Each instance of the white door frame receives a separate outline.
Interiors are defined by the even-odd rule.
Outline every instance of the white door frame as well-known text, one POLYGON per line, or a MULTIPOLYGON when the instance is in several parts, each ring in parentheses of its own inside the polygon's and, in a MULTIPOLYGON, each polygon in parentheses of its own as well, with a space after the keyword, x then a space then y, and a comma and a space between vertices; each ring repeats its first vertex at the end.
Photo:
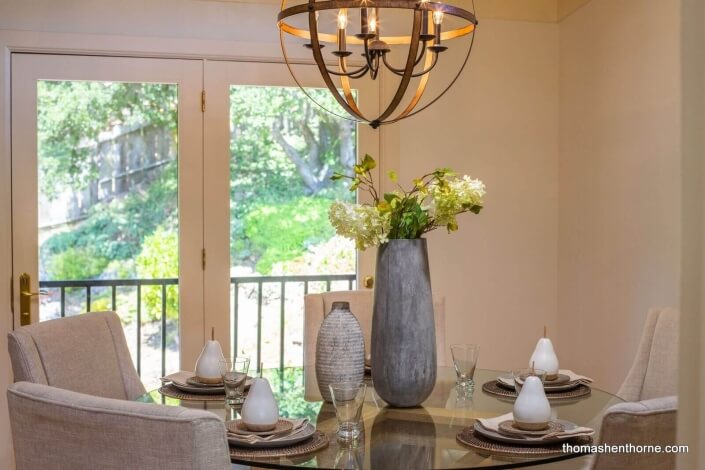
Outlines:
MULTIPOLYGON (((38 216, 37 191, 37 81, 41 79, 171 83, 178 85, 178 178, 179 248, 180 360, 187 368, 195 361, 202 347, 204 336, 203 307, 203 273, 201 265, 203 207, 202 128, 201 96, 202 86, 202 62, 196 60, 95 57, 15 53, 12 57, 13 91, 12 121, 13 245, 13 272, 15 325, 19 325, 19 273, 26 272, 32 276, 32 291, 38 291, 38 239, 27 234, 36 233, 38 216)), ((38 321, 38 302, 36 296, 32 303, 32 323, 38 321)))

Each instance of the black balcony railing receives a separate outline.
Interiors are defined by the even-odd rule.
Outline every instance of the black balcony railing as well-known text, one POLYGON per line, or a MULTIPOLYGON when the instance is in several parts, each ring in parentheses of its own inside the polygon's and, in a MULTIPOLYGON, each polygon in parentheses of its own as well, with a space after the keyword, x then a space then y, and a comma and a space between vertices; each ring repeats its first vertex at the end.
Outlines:
MULTIPOLYGON (((278 285, 280 294, 279 298, 280 324, 280 368, 284 367, 286 308, 286 298, 287 286, 292 284, 302 286, 304 295, 308 294, 311 283, 316 283, 317 292, 329 292, 334 281, 338 290, 353 289, 357 277, 353 274, 341 275, 275 276, 232 277, 230 281, 233 294, 231 328, 233 351, 238 351, 238 319, 243 313, 241 305, 242 287, 250 286, 255 289, 257 322, 256 333, 256 362, 253 362, 253 367, 259 368, 262 355, 262 329, 263 291, 265 285, 278 285)), ((161 375, 166 375, 167 317, 168 286, 178 286, 178 278, 166 279, 135 279, 56 281, 40 281, 39 288, 59 294, 60 316, 64 318, 67 314, 67 290, 85 289, 85 311, 90 313, 92 305, 92 294, 94 289, 109 289, 111 310, 117 311, 117 288, 136 287, 136 369, 141 375, 142 343, 141 331, 143 314, 142 304, 143 290, 147 288, 159 288, 161 292, 161 310, 159 318, 161 325, 161 375)))
POLYGON ((280 342, 279 346, 280 356, 279 360, 280 368, 284 368, 285 342, 286 300, 287 285, 295 284, 303 285, 303 296, 308 294, 311 283, 323 284, 325 286, 321 291, 330 292, 332 283, 337 281, 346 284, 347 290, 352 290, 356 277, 353 273, 348 275, 319 275, 297 276, 270 276, 234 277, 230 279, 233 287, 233 317, 231 323, 233 351, 238 352, 238 331, 237 327, 240 313, 241 286, 250 285, 256 287, 257 304, 256 361, 251 365, 259 370, 262 354, 262 323, 263 285, 279 285, 280 337, 280 342))

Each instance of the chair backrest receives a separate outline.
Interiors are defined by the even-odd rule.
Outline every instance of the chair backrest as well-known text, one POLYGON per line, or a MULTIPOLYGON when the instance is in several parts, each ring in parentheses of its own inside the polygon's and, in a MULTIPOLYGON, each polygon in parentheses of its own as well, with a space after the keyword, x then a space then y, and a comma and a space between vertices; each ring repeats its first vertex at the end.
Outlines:
POLYGON ((224 422, 208 411, 97 397, 39 384, 20 382, 10 386, 7 392, 9 412, 17 470, 48 468, 83 469, 146 469, 150 468, 189 469, 230 469, 230 462, 224 422))
POLYGON ((17 329, 8 335, 8 346, 15 380, 42 384, 102 397, 132 400, 146 392, 135 369, 128 349, 120 319, 115 312, 99 312, 47 321, 17 329))
MULTIPOLYGON (((357 317, 362 329, 365 342, 366 358, 370 351, 373 305, 373 290, 357 290, 355 291, 338 291, 306 295, 305 300, 304 338, 304 365, 315 365, 316 347, 316 340, 320 326, 326 315, 331 312, 333 302, 345 301, 350 303, 350 310, 357 317)), ((446 350, 445 337, 445 298, 434 298, 434 311, 436 335, 437 357, 438 365, 445 365, 446 350)))
POLYGON ((666 396, 677 395, 678 377, 678 348, 679 314, 674 308, 652 309, 648 315, 637 354, 631 369, 618 393, 620 397, 630 402, 646 400, 666 396))

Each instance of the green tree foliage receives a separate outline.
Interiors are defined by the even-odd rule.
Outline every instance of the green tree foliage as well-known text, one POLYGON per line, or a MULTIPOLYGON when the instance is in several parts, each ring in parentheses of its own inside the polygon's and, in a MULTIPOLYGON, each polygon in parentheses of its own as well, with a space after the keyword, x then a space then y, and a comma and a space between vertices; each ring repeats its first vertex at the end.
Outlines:
POLYGON ((266 371, 266 375, 270 382, 273 390, 277 398, 279 410, 281 416, 292 418, 308 418, 315 424, 321 407, 321 402, 307 402, 301 399, 302 394, 304 389, 302 369, 287 368, 282 370, 270 370, 266 371))
POLYGON ((56 196, 57 190, 69 187, 75 191, 83 190, 97 175, 99 161, 94 151, 101 134, 120 126, 125 127, 149 124, 176 132, 177 120, 177 86, 167 84, 144 84, 79 81, 38 81, 38 131, 41 192, 48 197, 56 196))
MULTIPOLYGON (((137 188, 128 196, 121 199, 116 199, 106 204, 97 204, 91 208, 87 218, 73 229, 54 235, 44 242, 41 247, 42 264, 52 265, 53 258, 71 248, 93 250, 98 256, 110 260, 130 260, 137 256, 142 249, 143 240, 161 226, 176 233, 178 221, 176 216, 177 202, 177 166, 175 161, 167 165, 153 182, 146 188, 137 188)), ((55 271, 48 271, 52 279, 88 279, 96 276, 90 269, 74 277, 56 277, 55 271)))
POLYGON ((100 275, 109 263, 109 259, 95 252, 94 248, 90 247, 67 247, 66 249, 58 253, 51 258, 46 268, 49 274, 52 279, 59 279, 82 280, 95 278, 100 275))
MULTIPOLYGON (((265 243, 287 242, 287 248, 280 250, 287 258, 305 253, 306 243, 294 248, 288 241, 302 240, 300 233, 283 240, 274 236, 261 239, 263 223, 258 223, 257 218, 265 207, 287 205, 280 212, 281 216, 294 220, 291 210, 299 203, 291 202, 307 195, 329 200, 338 199, 349 199, 354 196, 347 191, 347 184, 331 182, 329 177, 335 172, 350 171, 355 161, 356 129, 354 124, 331 115, 314 104, 298 88, 278 88, 247 86, 231 87, 231 252, 232 264, 254 266, 263 273, 268 273, 279 247, 265 243), (250 235, 260 236, 255 244, 250 235), (260 263, 260 256, 267 257, 260 263), (251 222, 255 227, 247 228, 251 222)), ((338 105, 326 90, 316 89, 309 91, 317 100, 331 109, 337 109, 338 105)), ((319 221, 326 218, 322 203, 314 202, 307 211, 308 217, 313 207, 322 211, 319 221)))
MULTIPOLYGON (((160 227, 144 239, 141 252, 136 259, 137 276, 142 279, 149 279, 172 278, 178 277, 179 270, 178 259, 178 234, 174 231, 160 227)), ((142 298, 145 305, 145 317, 150 320, 161 320, 162 298, 161 288, 145 288, 142 298)), ((178 320, 178 309, 179 301, 177 293, 167 291, 166 311, 168 319, 178 320)))
POLYGON ((273 263, 293 260, 301 256, 307 247, 327 240, 334 236, 334 231, 327 219, 327 211, 331 201, 323 198, 309 197, 300 197, 289 202, 267 205, 261 205, 249 212, 245 218, 245 233, 258 260, 256 267, 258 272, 265 274, 270 274, 273 263))

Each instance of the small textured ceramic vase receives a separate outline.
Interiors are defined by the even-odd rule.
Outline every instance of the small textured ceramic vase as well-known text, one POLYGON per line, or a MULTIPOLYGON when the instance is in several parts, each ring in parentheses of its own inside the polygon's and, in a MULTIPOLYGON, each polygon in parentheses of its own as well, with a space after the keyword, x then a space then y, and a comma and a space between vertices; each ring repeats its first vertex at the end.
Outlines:
POLYGON ((333 383, 352 382, 362 382, 364 377, 365 350, 363 333, 358 321, 351 311, 348 302, 334 302, 331 311, 325 318, 318 333, 316 349, 316 378, 321 395, 326 402, 331 402, 329 385, 333 383))

